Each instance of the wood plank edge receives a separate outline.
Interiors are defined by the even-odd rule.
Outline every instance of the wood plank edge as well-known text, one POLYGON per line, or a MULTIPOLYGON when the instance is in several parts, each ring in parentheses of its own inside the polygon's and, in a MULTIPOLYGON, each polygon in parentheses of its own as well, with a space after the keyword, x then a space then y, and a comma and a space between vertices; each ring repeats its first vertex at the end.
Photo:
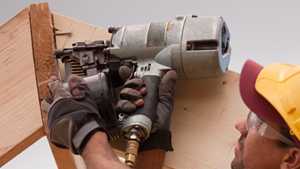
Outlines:
POLYGON ((14 17, 10 18, 6 21, 5 21, 2 23, 0 23, 0 29, 1 29, 11 22, 12 22, 21 15, 29 15, 29 8, 28 7, 21 10, 21 11, 17 13, 14 17))

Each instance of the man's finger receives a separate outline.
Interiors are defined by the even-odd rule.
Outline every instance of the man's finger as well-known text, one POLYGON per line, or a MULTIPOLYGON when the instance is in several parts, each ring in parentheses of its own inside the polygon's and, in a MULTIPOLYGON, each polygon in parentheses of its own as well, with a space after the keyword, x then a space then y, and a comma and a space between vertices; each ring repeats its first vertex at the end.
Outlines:
POLYGON ((144 87, 142 87, 139 91, 144 97, 147 93, 147 90, 145 85, 144 87))
POLYGON ((68 83, 70 90, 71 90, 76 87, 77 87, 81 84, 85 82, 84 81, 83 78, 77 75, 70 75, 70 77, 68 79, 68 83))
POLYGON ((159 95, 160 97, 165 95, 167 96, 171 96, 172 98, 175 92, 175 88, 177 79, 177 74, 175 70, 171 70, 167 72, 163 77, 160 84, 159 91, 159 95))
POLYGON ((63 85, 61 81, 55 76, 51 76, 48 82, 48 87, 50 91, 52 96, 53 96, 53 100, 55 100, 59 98, 67 98, 71 97, 71 94, 63 88, 63 85))
POLYGON ((138 90, 145 86, 145 85, 142 79, 136 78, 132 79, 131 79, 125 82, 124 87, 125 88, 132 88, 138 90))
POLYGON ((48 113, 50 108, 50 104, 47 100, 46 102, 46 99, 43 99, 41 102, 41 107, 42 111, 47 112, 48 113))
POLYGON ((48 87, 50 91, 53 95, 55 94, 56 90, 58 87, 60 82, 59 81, 57 77, 55 76, 51 76, 48 81, 48 87))
POLYGON ((144 106, 144 100, 143 99, 139 99, 134 102, 134 104, 137 105, 135 106, 139 108, 144 106))
POLYGON ((130 88, 125 88, 121 90, 120 93, 120 97, 121 99, 125 99, 133 102, 137 100, 142 98, 143 97, 140 91, 130 88))
POLYGON ((117 111, 120 112, 128 114, 130 114, 134 112, 135 112, 136 108, 136 105, 131 102, 127 100, 119 100, 116 107, 117 111))
POLYGON ((167 84, 168 83, 171 85, 175 85, 176 83, 177 78, 177 74, 175 70, 171 70, 167 72, 163 77, 161 81, 161 83, 167 84))
POLYGON ((81 99, 85 97, 86 96, 86 92, 88 92, 88 88, 86 83, 83 78, 77 75, 71 75, 68 80, 69 89, 72 95, 75 99, 81 99))

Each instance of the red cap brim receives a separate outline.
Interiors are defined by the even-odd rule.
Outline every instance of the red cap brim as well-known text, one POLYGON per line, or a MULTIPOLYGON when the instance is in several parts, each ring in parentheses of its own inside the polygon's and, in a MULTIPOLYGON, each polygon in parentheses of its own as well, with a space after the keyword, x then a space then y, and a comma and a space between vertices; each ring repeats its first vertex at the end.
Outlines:
POLYGON ((286 127, 286 124, 282 118, 273 106, 262 96, 256 91, 255 86, 256 80, 263 67, 257 63, 251 60, 247 60, 244 65, 241 72, 240 79, 240 93, 242 98, 244 102, 251 111, 257 114, 257 116, 272 125, 274 122, 282 126, 286 127))

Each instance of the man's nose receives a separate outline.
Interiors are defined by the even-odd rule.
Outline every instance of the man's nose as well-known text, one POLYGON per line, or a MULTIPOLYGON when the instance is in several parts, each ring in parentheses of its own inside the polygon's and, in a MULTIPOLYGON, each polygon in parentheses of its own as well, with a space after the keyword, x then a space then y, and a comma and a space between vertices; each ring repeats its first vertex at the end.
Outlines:
POLYGON ((235 125, 235 127, 241 134, 245 134, 247 132, 246 121, 247 120, 242 120, 238 121, 235 125))

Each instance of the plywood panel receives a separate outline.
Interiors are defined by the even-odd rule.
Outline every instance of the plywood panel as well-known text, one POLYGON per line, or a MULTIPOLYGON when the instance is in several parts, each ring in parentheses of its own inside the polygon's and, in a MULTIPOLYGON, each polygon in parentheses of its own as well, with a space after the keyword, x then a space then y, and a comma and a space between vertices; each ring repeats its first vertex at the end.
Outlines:
POLYGON ((43 136, 42 123, 37 88, 35 81, 36 80, 33 59, 31 35, 29 12, 27 8, 12 19, 0 27, 0 40, 1 44, 0 49, 0 127, 1 125, 0 132, 1 137, 0 142, 0 165, 2 165, 6 162, 38 139, 43 136))
POLYGON ((78 20, 58 14, 59 13, 53 13, 54 23, 56 38, 56 46, 58 49, 72 47, 72 43, 77 42, 83 41, 90 42, 88 41, 103 40, 108 40, 110 39, 110 35, 106 30, 105 28, 99 27, 94 26, 78 20))
POLYGON ((233 159, 233 152, 232 150, 238 137, 238 133, 234 128, 234 123, 238 120, 246 116, 247 112, 247 108, 243 104, 239 94, 239 90, 238 86, 239 82, 239 75, 236 73, 228 71, 224 76, 213 79, 206 79, 194 81, 179 81, 177 85, 175 104, 175 109, 172 120, 172 125, 174 152, 167 153, 165 163, 166 166, 176 169, 212 169, 229 168, 231 160, 233 159))

